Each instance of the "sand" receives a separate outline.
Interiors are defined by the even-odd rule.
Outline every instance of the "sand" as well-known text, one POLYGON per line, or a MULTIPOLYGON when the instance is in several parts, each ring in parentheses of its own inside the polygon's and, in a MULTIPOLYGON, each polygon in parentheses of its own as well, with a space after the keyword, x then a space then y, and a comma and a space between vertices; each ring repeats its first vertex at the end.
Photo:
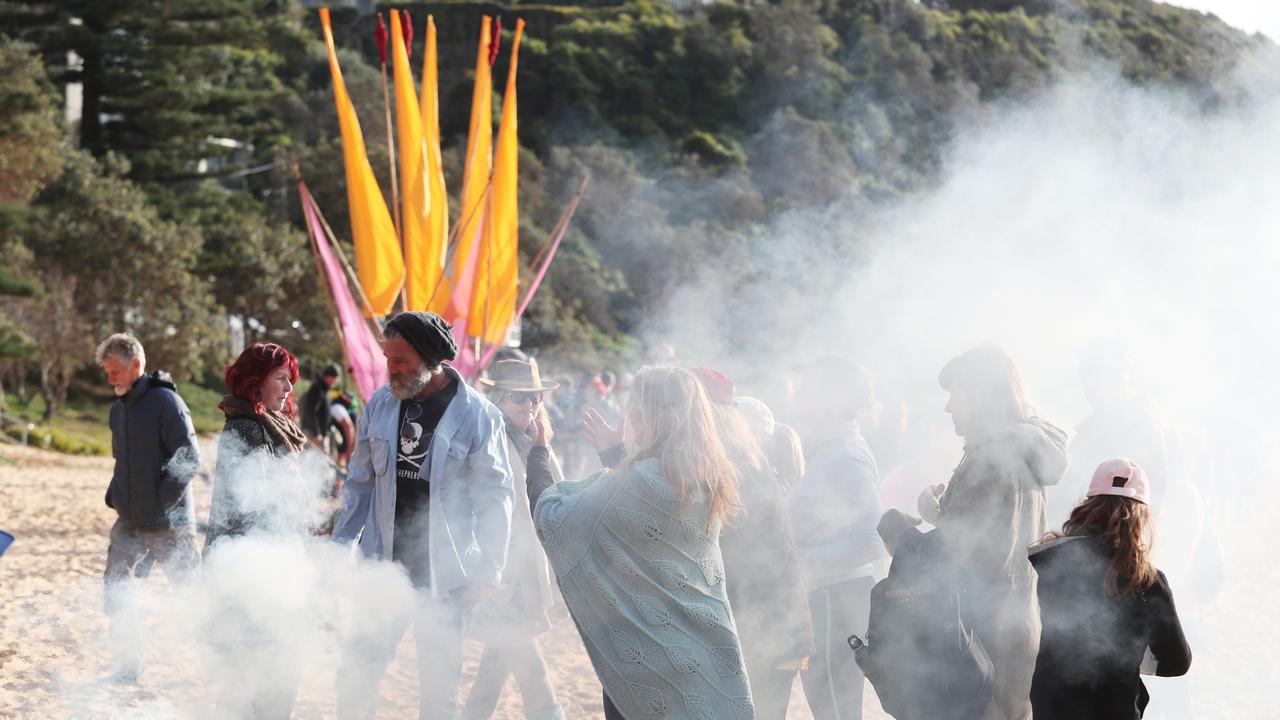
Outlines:
MULTIPOLYGON (((0 718, 211 718, 218 688, 212 684, 196 650, 180 641, 165 640, 165 647, 148 646, 148 669, 139 684, 122 686, 107 682, 106 621, 102 611, 101 575, 105 561, 108 532, 115 514, 102 503, 112 466, 110 459, 69 457, 10 445, 0 445, 0 527, 18 538, 0 562, 0 718)), ((1198 642, 1191 678, 1195 718, 1276 717, 1280 637, 1274 594, 1280 587, 1280 564, 1268 560, 1279 531, 1274 523, 1238 520, 1223 531, 1228 560, 1225 590, 1205 612, 1206 641, 1198 642)), ((555 688, 570 719, 601 717, 600 689, 575 631, 567 617, 558 617, 554 629, 541 638, 555 688)), ((382 685, 379 718, 415 718, 418 694, 414 643, 408 634, 382 685)), ((307 662, 294 713, 294 718, 333 718, 336 651, 318 653, 307 662)), ((523 719, 519 694, 509 682, 495 719, 523 719)), ((160 573, 154 574, 146 602, 159 603, 171 596, 160 573)), ((1267 488, 1253 505, 1260 521, 1275 506, 1275 488, 1267 488)), ((463 697, 474 675, 480 645, 468 642, 463 697)), ((811 720, 797 681, 789 720, 811 720)), ((196 480, 197 514, 207 514, 210 485, 196 480)), ((864 718, 884 718, 874 694, 868 691, 864 718)))

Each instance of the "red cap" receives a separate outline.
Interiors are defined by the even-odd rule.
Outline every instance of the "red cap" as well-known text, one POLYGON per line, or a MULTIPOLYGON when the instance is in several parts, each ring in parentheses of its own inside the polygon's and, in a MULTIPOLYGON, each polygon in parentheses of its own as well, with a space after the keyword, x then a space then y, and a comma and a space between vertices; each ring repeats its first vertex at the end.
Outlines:
POLYGON ((732 380, 721 372, 711 368, 703 367, 697 367, 690 370, 702 384, 710 400, 715 403, 723 405, 732 405, 735 387, 732 380))

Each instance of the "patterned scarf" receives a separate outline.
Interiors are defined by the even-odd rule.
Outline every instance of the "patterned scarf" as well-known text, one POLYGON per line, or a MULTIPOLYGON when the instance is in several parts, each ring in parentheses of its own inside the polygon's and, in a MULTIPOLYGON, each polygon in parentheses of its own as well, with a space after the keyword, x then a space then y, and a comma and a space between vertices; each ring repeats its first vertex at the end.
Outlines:
POLYGON ((279 412, 268 410, 263 413, 257 413, 252 403, 245 399, 234 395, 225 395, 217 407, 228 417, 246 417, 259 421, 275 446, 284 448, 289 452, 301 452, 307 446, 307 439, 300 429, 286 416, 279 412))

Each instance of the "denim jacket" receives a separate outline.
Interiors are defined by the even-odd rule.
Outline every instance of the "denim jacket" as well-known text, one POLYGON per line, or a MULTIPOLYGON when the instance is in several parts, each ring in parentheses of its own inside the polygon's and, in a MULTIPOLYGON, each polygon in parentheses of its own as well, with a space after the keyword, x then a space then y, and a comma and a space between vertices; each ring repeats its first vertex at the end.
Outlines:
MULTIPOLYGON (((420 470, 429 482, 429 534, 430 584, 433 595, 440 596, 471 584, 498 586, 506 561, 515 493, 501 411, 465 382, 455 369, 447 365, 443 369, 458 382, 458 390, 436 428, 427 457, 420 470)), ((388 560, 392 557, 396 494, 396 453, 399 431, 399 402, 384 385, 371 396, 358 429, 358 436, 333 533, 333 540, 347 545, 358 538, 361 551, 366 558, 388 560)))

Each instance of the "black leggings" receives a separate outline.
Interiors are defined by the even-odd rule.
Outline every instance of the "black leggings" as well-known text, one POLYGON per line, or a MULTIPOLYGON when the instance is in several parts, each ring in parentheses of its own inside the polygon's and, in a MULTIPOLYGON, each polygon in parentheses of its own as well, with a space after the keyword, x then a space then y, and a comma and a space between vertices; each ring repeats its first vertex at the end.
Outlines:
POLYGON ((605 720, 626 720, 622 714, 614 705, 607 694, 606 692, 603 696, 604 714, 605 720))

